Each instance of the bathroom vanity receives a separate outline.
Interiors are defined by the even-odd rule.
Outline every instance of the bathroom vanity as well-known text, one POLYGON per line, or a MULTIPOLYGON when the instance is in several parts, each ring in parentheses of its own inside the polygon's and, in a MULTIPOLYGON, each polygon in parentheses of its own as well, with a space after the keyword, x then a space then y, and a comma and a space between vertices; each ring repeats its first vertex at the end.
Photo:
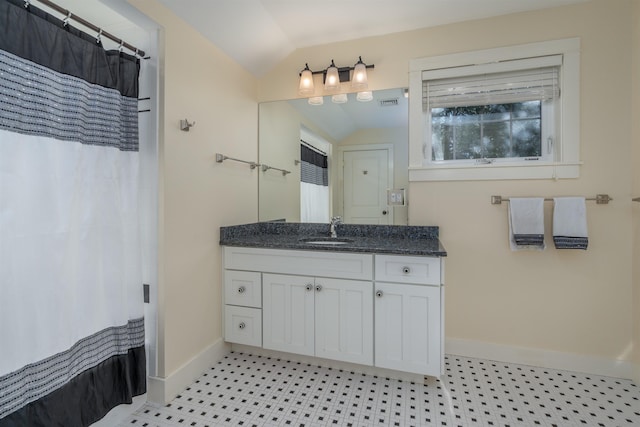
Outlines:
POLYGON ((258 223, 232 227, 222 227, 220 242, 224 247, 224 341, 260 348, 422 375, 439 376, 443 373, 444 289, 444 258, 446 254, 439 241, 437 227, 354 225, 342 224, 337 227, 338 238, 330 238, 328 225, 320 224, 276 223, 258 223))

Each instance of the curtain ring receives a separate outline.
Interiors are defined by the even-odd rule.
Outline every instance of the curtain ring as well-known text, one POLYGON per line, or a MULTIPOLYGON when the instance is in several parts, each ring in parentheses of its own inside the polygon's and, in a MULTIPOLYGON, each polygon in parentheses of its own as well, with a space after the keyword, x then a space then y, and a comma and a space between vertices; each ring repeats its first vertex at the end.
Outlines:
POLYGON ((67 14, 68 15, 64 18, 63 22, 63 26, 66 27, 69 25, 69 21, 71 18, 72 14, 69 10, 67 14))
POLYGON ((96 43, 99 44, 101 43, 101 37, 103 32, 104 31, 100 28, 96 38, 96 43))
POLYGON ((25 0, 24 5, 25 9, 28 9, 30 5, 30 0, 25 0))
POLYGON ((124 43, 122 39, 120 40, 119 49, 118 47, 119 52, 122 52, 123 51, 123 47, 124 43))

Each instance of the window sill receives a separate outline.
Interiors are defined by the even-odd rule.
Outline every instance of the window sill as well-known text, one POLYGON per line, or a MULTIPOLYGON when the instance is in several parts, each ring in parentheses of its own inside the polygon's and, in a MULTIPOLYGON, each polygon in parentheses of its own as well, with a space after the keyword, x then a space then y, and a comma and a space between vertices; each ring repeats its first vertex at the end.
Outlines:
POLYGON ((534 179, 565 179, 578 178, 581 162, 571 163, 538 163, 534 164, 510 163, 500 163, 473 165, 441 165, 435 164, 423 167, 409 167, 409 182, 430 181, 454 181, 501 180, 534 179))

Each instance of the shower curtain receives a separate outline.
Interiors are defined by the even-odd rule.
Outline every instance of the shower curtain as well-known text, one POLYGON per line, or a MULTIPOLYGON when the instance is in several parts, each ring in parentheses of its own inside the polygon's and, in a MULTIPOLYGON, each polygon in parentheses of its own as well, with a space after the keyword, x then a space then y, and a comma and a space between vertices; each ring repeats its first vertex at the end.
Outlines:
POLYGON ((138 147, 137 110, 139 59, 118 51, 105 51, 95 37, 83 33, 21 0, 0 0, 0 426, 86 426, 102 418, 110 409, 146 392, 146 372, 138 215, 138 147))
POLYGON ((329 206, 328 163, 328 159, 327 155, 313 149, 308 146, 303 142, 300 147, 301 151, 301 181, 300 186, 301 208, 301 222, 327 223, 330 221, 329 206))

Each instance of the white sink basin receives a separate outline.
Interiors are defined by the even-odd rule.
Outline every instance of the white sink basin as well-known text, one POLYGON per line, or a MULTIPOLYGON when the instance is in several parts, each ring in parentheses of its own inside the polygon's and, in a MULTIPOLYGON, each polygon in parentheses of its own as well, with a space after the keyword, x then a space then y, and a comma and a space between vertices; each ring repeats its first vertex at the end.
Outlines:
POLYGON ((342 245, 354 242, 350 239, 330 238, 310 238, 308 239, 302 239, 303 243, 314 245, 342 245))

